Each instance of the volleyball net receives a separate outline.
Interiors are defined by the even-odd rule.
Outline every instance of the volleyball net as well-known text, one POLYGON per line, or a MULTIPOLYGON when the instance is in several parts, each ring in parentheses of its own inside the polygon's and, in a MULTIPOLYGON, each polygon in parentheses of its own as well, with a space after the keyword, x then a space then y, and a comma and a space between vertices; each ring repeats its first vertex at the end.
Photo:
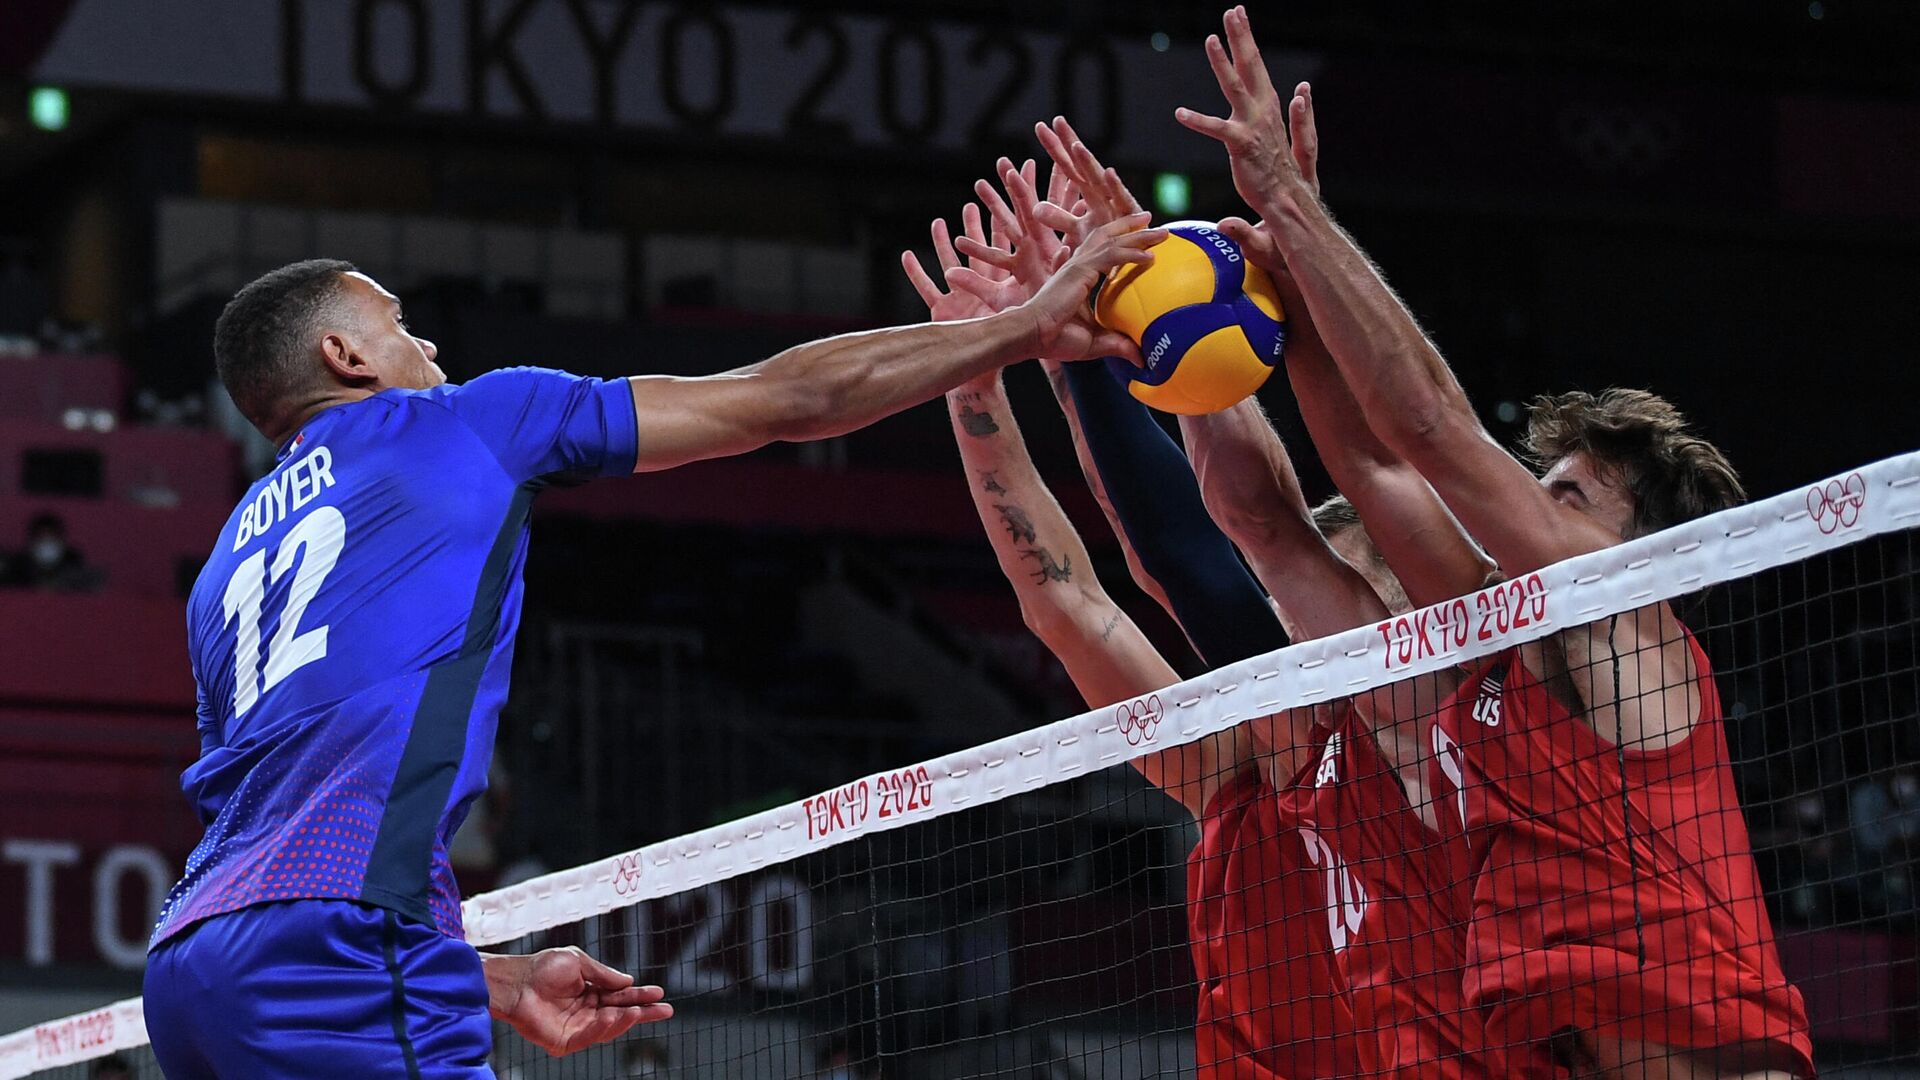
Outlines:
MULTIPOLYGON (((554 1060, 498 1026, 493 1066, 502 1078, 781 1077, 1521 1076, 1607 1068, 1628 1041, 1688 1050, 1712 1066, 1785 1064, 1810 1051, 1824 1076, 1859 1065, 1882 1077, 1920 1074, 1920 579, 1920 452, 1546 568, 1460 599, 1216 669, 1176 685, 924 763, 881 772, 772 810, 469 899, 464 908, 469 941, 493 952, 573 945, 666 990, 678 1014, 607 1045, 554 1060), (1189 811, 1147 782, 1140 766, 1224 745, 1206 845, 1189 811), (1357 781, 1377 761, 1372 799, 1331 799, 1323 791, 1357 781), (1721 724, 1673 714, 1718 699, 1721 724)), ((158 1076, 136 1000, 0 1038, 0 1077, 158 1076)))

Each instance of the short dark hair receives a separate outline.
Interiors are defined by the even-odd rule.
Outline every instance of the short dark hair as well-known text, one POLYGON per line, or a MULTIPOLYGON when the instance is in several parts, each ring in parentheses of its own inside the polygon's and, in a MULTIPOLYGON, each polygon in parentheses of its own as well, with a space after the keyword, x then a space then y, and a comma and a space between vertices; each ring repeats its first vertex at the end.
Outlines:
POLYGON ((215 326, 214 349, 217 370, 226 389, 241 413, 256 422, 271 412, 273 405, 291 389, 300 386, 312 372, 303 369, 301 352, 319 317, 340 295, 343 275, 356 270, 355 265, 341 260, 315 259, 290 264, 261 276, 237 292, 223 310, 215 326))
POLYGON ((1579 390, 1533 400, 1522 448, 1538 467, 1545 469, 1576 452, 1585 452, 1600 470, 1607 471, 1625 485, 1634 505, 1628 539, 1645 535, 1745 502, 1745 491, 1733 466, 1718 448, 1692 431, 1686 417, 1669 401, 1645 390, 1610 388, 1597 396, 1579 390))

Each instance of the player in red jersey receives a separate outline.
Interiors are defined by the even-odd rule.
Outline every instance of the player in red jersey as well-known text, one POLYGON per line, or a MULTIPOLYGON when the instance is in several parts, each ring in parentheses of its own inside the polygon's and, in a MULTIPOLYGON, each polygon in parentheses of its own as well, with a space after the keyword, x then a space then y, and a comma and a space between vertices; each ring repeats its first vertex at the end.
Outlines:
MULTIPOLYGON (((1290 793, 1309 825, 1309 845, 1321 865, 1339 866, 1362 886, 1369 901, 1361 906, 1329 893, 1330 930, 1359 1029, 1370 1036, 1370 1075, 1463 1077, 1513 1075, 1503 1056, 1486 1045, 1478 1018, 1468 1014, 1461 994, 1463 932, 1469 898, 1462 852, 1445 842, 1426 791, 1432 710, 1458 680, 1444 673, 1408 683, 1398 705, 1374 700, 1366 714, 1346 706, 1324 709, 1319 760, 1290 793)), ((1386 613, 1440 600, 1483 585, 1491 568, 1419 473, 1374 439, 1297 296, 1285 296, 1290 328, 1286 368, 1308 427, 1333 478, 1360 506, 1336 498, 1308 515, 1287 452, 1253 400, 1217 414, 1180 418, 1208 511, 1247 557, 1297 637, 1314 637, 1370 623, 1386 613), (1339 572, 1302 573, 1331 558, 1358 569, 1366 590, 1343 589, 1339 572), (1363 522, 1380 524, 1378 548, 1363 522), (1406 588, 1389 567, 1408 567, 1406 588)), ((1094 196, 1084 228, 1106 215, 1131 213, 1137 204, 1113 172, 1103 167, 1063 120, 1041 131, 1043 144, 1094 196)), ((1318 182, 1311 102, 1303 97, 1296 118, 1304 137, 1294 147, 1300 169, 1318 182)))
MULTIPOLYGON (((1525 644, 1478 665, 1436 722, 1436 787, 1457 791, 1474 878, 1465 993, 1487 1018, 1488 1035, 1565 1069, 1611 1076, 1808 1076, 1813 1068, 1804 1005, 1781 971, 1732 782, 1707 658, 1663 602, 1525 644)), ((1640 391, 1564 395, 1537 403, 1527 443, 1546 471, 1539 479, 1489 437, 1439 354, 1356 245, 1332 220, 1294 158, 1282 109, 1251 37, 1243 8, 1225 16, 1232 57, 1217 38, 1208 39, 1209 57, 1233 111, 1227 120, 1180 109, 1180 122, 1227 144, 1237 189, 1264 221, 1222 223, 1222 230, 1291 275, 1374 434, 1422 472, 1523 598, 1531 572, 1737 503, 1743 496, 1731 467, 1667 402, 1640 391)))
MULTIPOLYGON (((1328 875, 1342 871, 1317 855, 1302 821, 1303 800, 1281 796, 1313 762, 1311 717, 1305 713, 1261 718, 1219 735, 1135 760, 1146 777, 1177 800, 1200 822, 1202 837, 1188 865, 1188 918, 1193 961, 1200 984, 1195 1050, 1202 1077, 1283 1080, 1367 1074, 1364 1041, 1357 1037, 1327 926, 1328 875)), ((971 493, 1028 624, 1062 662, 1090 705, 1118 704, 1129 722, 1157 723, 1163 709, 1151 694, 1179 677, 1094 578, 1083 543, 1038 476, 1012 417, 997 376, 958 388, 947 398, 971 493)), ((965 292, 943 292, 909 255, 906 269, 936 319, 975 317, 993 309, 965 292)), ((981 262, 997 303, 1011 302, 1022 281, 981 262)), ((946 268, 959 266, 942 223, 935 223, 935 248, 946 268)), ((963 216, 967 232, 984 248, 979 212, 970 205, 963 216)), ((1350 882, 1331 891, 1351 898, 1360 894, 1350 882)))

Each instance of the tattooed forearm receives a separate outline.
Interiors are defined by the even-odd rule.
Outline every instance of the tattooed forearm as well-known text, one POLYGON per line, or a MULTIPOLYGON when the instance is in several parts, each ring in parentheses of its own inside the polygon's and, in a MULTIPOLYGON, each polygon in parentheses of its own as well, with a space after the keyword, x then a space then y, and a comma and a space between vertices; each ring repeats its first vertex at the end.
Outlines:
POLYGON ((1104 641, 1109 640, 1116 627, 1120 616, 1116 610, 1106 621, 1100 633, 1100 638, 1104 641))
POLYGON ((1018 506, 1002 504, 993 504, 1003 519, 1003 524, 1008 530, 1011 538, 1017 543, 1034 544, 1038 541, 1035 528, 1027 512, 1018 506))
POLYGON ((981 475, 982 479, 982 489, 989 493, 1001 495, 1006 494, 1006 490, 997 480, 997 471, 983 471, 981 475))
POLYGON ((1072 573, 1071 561, 1070 557, 1063 563, 1056 562, 1051 553, 1044 548, 1020 549, 1018 553, 1024 558, 1034 558, 1037 564, 1032 570, 1037 584, 1045 584, 1052 581, 1070 581, 1072 573))
POLYGON ((991 413, 984 411, 975 411, 969 404, 961 403, 956 414, 963 431, 971 437, 983 437, 995 434, 1000 430, 991 413))

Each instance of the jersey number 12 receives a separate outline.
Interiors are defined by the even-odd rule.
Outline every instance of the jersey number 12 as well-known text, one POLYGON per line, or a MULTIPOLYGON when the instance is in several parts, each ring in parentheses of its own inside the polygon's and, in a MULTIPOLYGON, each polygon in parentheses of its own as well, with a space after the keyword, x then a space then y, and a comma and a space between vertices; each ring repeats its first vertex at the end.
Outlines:
POLYGON ((299 625, 305 611, 336 564, 345 540, 346 527, 343 515, 336 507, 320 506, 300 521, 281 542, 269 571, 265 549, 242 561, 227 585, 223 601, 226 623, 237 623, 234 717, 241 717, 257 702, 258 698, 299 669, 327 655, 328 626, 321 626, 300 634, 299 625), (275 635, 262 654, 262 611, 266 589, 284 576, 303 546, 306 552, 295 575, 275 635))

